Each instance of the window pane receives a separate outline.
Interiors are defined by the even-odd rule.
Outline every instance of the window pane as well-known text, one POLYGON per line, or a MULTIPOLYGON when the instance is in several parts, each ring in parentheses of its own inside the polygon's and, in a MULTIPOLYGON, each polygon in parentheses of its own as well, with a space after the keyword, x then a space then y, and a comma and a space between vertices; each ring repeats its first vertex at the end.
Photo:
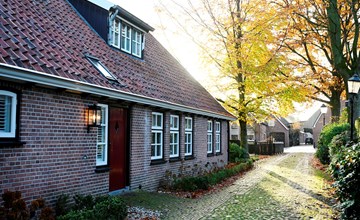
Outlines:
POLYGON ((157 140, 156 144, 161 144, 162 142, 162 133, 156 133, 157 135, 157 139, 156 142, 157 140))
POLYGON ((152 145, 151 148, 151 156, 155 156, 155 145, 152 145))
POLYGON ((155 127, 156 127, 156 115, 153 114, 152 117, 152 126, 155 127))
POLYGON ((162 119, 161 115, 157 115, 157 126, 162 127, 162 119))
POLYGON ((98 162, 99 160, 101 161, 105 161, 105 145, 99 144, 97 147, 97 158, 98 162))
POLYGON ((155 144, 156 142, 156 133, 152 133, 151 144, 155 144))
POLYGON ((0 131, 9 132, 11 132, 11 117, 12 105, 11 107, 12 101, 12 97, 3 95, 0 95, 0 131))
POLYGON ((157 155, 155 156, 161 156, 161 145, 160 144, 156 145, 157 147, 157 155))
POLYGON ((99 127, 98 128, 98 143, 104 143, 105 141, 105 134, 106 136, 105 131, 105 126, 101 126, 99 127))

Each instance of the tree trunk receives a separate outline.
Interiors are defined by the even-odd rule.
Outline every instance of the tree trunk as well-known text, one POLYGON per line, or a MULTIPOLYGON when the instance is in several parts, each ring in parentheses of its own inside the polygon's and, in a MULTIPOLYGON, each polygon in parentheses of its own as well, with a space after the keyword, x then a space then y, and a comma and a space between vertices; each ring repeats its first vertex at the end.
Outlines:
POLYGON ((240 128, 240 143, 241 147, 245 148, 248 151, 247 133, 247 124, 246 120, 241 120, 240 118, 239 122, 240 128))
POLYGON ((340 117, 341 111, 341 95, 342 91, 338 91, 332 90, 331 93, 330 102, 331 118, 331 122, 338 122, 340 117))

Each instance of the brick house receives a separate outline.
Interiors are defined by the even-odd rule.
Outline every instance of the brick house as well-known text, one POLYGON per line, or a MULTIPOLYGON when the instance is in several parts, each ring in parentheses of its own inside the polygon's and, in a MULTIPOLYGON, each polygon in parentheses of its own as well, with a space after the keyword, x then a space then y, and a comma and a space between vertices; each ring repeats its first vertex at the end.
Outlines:
POLYGON ((156 190, 167 171, 178 173, 183 167, 202 166, 222 166, 227 163, 228 158, 229 120, 235 120, 161 45, 152 35, 153 28, 119 6, 105 9, 86 1, 60 0, 43 1, 39 0, 26 0, 20 1, 10 0, 2 3, 0 10, 1 14, 0 103, 0 194, 7 190, 20 190, 27 201, 41 196, 52 203, 61 194, 103 194, 124 189, 137 189, 156 190), (96 20, 89 19, 96 12, 96 20))
POLYGON ((310 133, 310 137, 314 138, 313 139, 313 143, 314 147, 316 147, 321 131, 324 126, 325 125, 331 121, 331 111, 327 111, 327 112, 325 115, 323 112, 322 114, 320 109, 319 109, 315 111, 306 122, 304 122, 303 128, 306 132, 310 133))
MULTIPOLYGON (((256 123, 247 126, 248 144, 254 144, 254 142, 267 142, 271 137, 274 142, 283 142, 284 147, 289 147, 289 129, 290 125, 285 118, 274 116, 272 115, 270 120, 266 122, 256 123)), ((230 128, 230 140, 240 140, 239 135, 239 126, 237 122, 232 122, 230 128)))

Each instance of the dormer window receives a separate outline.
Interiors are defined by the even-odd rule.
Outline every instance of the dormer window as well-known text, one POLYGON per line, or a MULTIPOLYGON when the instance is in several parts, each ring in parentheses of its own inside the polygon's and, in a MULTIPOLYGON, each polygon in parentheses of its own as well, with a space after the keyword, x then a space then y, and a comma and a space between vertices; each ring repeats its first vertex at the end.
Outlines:
POLYGON ((87 55, 86 57, 97 70, 105 77, 110 80, 112 80, 116 81, 118 79, 110 73, 110 72, 97 58, 87 55))
POLYGON ((110 44, 115 47, 120 49, 125 52, 133 55, 140 58, 142 57, 142 51, 144 47, 144 31, 143 31, 136 27, 118 18, 116 18, 112 23, 111 31, 110 36, 110 44))

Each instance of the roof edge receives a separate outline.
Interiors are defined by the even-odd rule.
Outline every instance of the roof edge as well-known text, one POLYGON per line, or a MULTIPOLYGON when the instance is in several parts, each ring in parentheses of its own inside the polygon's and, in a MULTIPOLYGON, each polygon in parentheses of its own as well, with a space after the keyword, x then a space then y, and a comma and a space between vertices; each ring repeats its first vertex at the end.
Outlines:
POLYGON ((4 77, 4 78, 22 81, 36 83, 43 85, 71 90, 76 91, 88 93, 101 96, 106 96, 112 98, 148 105, 160 107, 178 111, 186 112, 211 117, 227 120, 231 121, 237 119, 234 117, 226 116, 221 114, 197 108, 194 108, 166 101, 135 94, 117 90, 103 87, 84 82, 74 80, 37 71, 2 63, 0 63, 0 77, 4 77))
POLYGON ((117 5, 115 5, 109 9, 110 12, 118 10, 119 11, 118 16, 121 16, 119 17, 123 18, 129 22, 130 22, 142 29, 146 31, 147 32, 152 31, 156 30, 155 29, 145 22, 139 18, 129 12, 123 8, 117 5))
POLYGON ((290 129, 286 126, 284 124, 277 116, 274 116, 275 119, 287 130, 288 130, 290 129))

